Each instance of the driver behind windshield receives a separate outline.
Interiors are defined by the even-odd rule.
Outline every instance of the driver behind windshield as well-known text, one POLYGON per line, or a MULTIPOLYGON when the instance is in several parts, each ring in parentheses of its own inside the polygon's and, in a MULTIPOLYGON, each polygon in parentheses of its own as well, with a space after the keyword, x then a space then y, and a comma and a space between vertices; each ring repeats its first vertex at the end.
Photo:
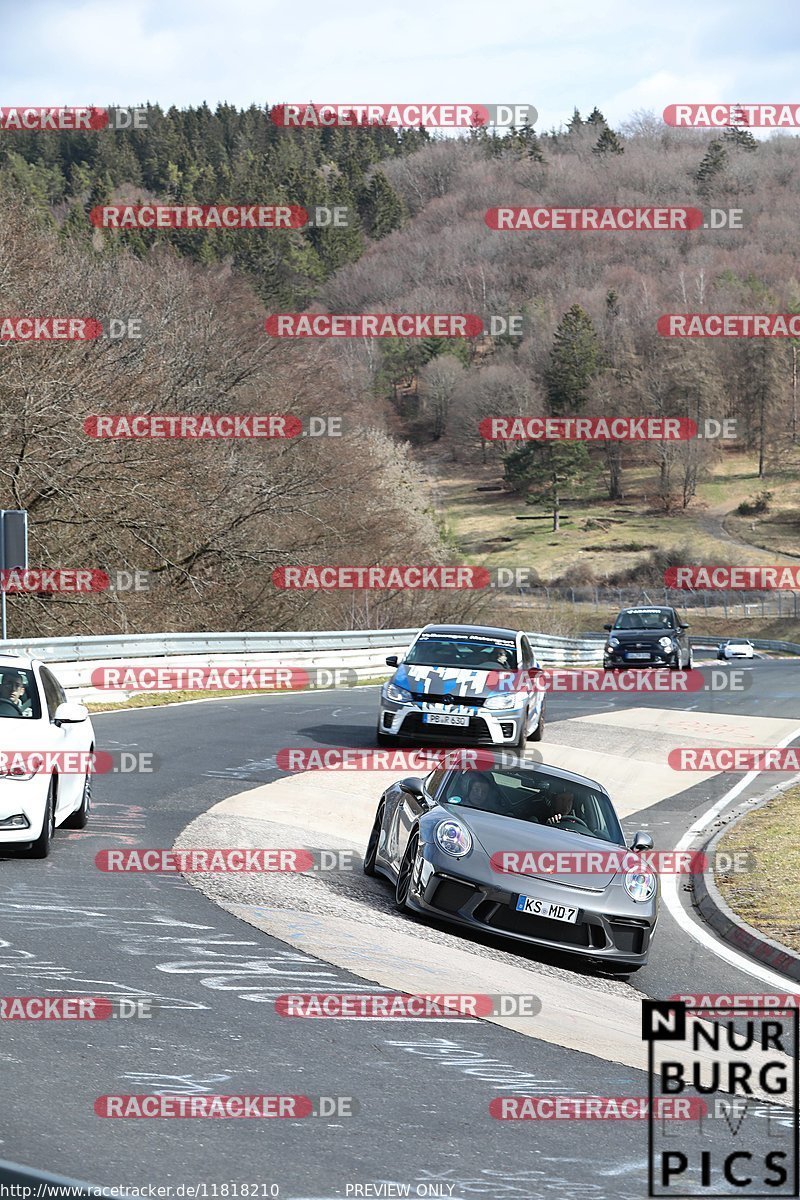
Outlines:
POLYGON ((22 698, 25 692, 25 680, 17 673, 6 673, 0 685, 0 701, 2 705, 0 709, 0 715, 10 716, 9 707, 16 710, 14 715, 23 716, 22 698))

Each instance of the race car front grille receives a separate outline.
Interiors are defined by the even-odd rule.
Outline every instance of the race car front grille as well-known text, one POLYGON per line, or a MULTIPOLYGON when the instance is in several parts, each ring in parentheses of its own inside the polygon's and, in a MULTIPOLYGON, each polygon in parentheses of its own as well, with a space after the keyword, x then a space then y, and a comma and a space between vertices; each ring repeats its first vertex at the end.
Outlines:
POLYGON ((493 744, 486 723, 482 718, 470 718, 468 726, 452 726, 423 723, 422 713, 413 712, 406 716, 401 729, 402 737, 424 736, 429 738, 463 740, 493 744))
POLYGON ((638 954, 643 952, 647 927, 646 923, 633 920, 618 920, 610 922, 613 940, 616 947, 620 952, 638 954))
POLYGON ((592 936, 592 927, 584 923, 572 924, 522 913, 504 904, 497 905, 488 900, 477 907, 473 916, 491 928, 537 939, 585 948, 597 948, 595 940, 592 936))
POLYGON ((446 879, 434 877, 435 885, 430 895, 426 889, 425 900, 441 910, 452 913, 457 913, 466 902, 476 894, 476 886, 451 879, 446 879))
POLYGON ((443 705, 448 708, 457 706, 482 707, 486 698, 469 695, 456 695, 452 693, 442 694, 436 694, 428 692, 413 693, 414 701, 443 705))

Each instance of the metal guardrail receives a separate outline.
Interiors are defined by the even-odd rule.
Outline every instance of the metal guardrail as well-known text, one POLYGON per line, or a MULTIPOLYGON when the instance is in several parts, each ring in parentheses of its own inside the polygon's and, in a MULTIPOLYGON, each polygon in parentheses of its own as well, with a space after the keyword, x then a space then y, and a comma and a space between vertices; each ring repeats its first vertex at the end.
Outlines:
MULTIPOLYGON (((307 654, 311 652, 394 649, 407 646, 419 632, 418 628, 377 630, 284 632, 123 634, 65 638, 13 639, 0 643, 0 653, 17 653, 41 658, 51 662, 72 662, 207 655, 278 654, 307 654)), ((594 653, 595 647, 585 637, 569 638, 532 632, 529 637, 542 658, 550 658, 554 650, 578 656, 594 653)))

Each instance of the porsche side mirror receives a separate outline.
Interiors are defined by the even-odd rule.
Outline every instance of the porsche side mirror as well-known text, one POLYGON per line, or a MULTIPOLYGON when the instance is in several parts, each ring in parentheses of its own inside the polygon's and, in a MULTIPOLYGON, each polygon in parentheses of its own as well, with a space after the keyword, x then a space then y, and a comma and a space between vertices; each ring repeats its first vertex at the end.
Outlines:
POLYGON ((398 655, 391 655, 386 657, 386 664, 393 667, 398 667, 398 655))
POLYGON ((414 796, 421 801, 424 797, 423 782, 419 777, 408 777, 399 782, 402 790, 414 796))
POLYGON ((648 851, 653 849, 654 842, 652 836, 648 833, 644 831, 637 831, 633 836, 630 848, 633 851, 648 851))

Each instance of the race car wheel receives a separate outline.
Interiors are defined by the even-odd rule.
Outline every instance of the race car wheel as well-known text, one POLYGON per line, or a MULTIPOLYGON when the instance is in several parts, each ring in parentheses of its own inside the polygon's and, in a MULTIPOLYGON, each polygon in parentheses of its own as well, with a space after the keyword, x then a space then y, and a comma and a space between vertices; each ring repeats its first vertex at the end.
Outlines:
POLYGON ((63 828, 76 829, 82 829, 86 827, 92 804, 91 787, 91 774, 87 772, 85 779, 81 803, 78 809, 69 816, 63 823, 63 828))
POLYGON ((537 742, 541 741, 543 737, 545 725, 545 709, 543 703, 540 713, 538 723, 530 736, 530 740, 537 742))
POLYGON ((401 864, 396 883, 395 900, 395 906, 400 911, 405 911, 407 907, 407 902, 411 887, 411 882, 418 852, 419 840, 419 833, 415 831, 410 837, 401 864))
POLYGON ((381 830, 384 807, 382 801, 378 807, 368 842, 363 863, 363 871, 366 876, 375 876, 375 865, 381 830))
POLYGON ((55 830, 55 780, 51 778, 47 797, 42 829, 39 836, 31 845, 27 851, 27 856, 33 858, 45 858, 49 856, 53 837, 55 830))

